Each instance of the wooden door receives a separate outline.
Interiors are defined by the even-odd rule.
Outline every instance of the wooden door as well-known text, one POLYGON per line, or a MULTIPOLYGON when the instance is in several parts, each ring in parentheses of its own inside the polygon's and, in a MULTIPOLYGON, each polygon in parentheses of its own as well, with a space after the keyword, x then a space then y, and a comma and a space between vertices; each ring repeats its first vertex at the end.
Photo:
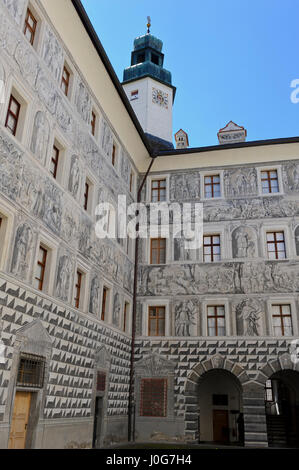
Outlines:
POLYGON ((213 410, 213 438, 214 442, 223 442, 221 443, 229 442, 229 434, 228 415, 228 411, 226 410, 213 410))
POLYGON ((29 418, 30 407, 31 399, 31 392, 18 392, 17 390, 15 397, 13 414, 10 433, 8 449, 24 449, 25 447, 27 427, 29 418))
POLYGON ((93 443, 93 448, 100 448, 100 441, 102 424, 103 414, 103 398, 101 397, 96 397, 95 409, 94 422, 93 443))

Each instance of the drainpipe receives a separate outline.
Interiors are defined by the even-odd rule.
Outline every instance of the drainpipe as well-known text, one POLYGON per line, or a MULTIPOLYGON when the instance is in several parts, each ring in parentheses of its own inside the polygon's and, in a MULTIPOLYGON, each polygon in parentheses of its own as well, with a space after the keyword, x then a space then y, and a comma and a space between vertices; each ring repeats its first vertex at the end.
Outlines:
MULTIPOLYGON (((130 372, 129 392, 128 415, 128 441, 135 441, 135 411, 134 388, 134 369, 135 347, 136 325, 137 301, 137 291, 138 269, 138 260, 139 238, 138 234, 139 232, 139 222, 137 222, 136 227, 136 232, 137 236, 135 242, 135 258, 134 271, 133 294, 132 324, 132 340, 131 349, 130 372)), ((137 197, 137 203, 140 203, 141 199, 141 193, 156 156, 151 156, 152 159, 145 175, 138 190, 137 197)), ((137 209, 136 214, 138 218, 139 212, 137 209)))

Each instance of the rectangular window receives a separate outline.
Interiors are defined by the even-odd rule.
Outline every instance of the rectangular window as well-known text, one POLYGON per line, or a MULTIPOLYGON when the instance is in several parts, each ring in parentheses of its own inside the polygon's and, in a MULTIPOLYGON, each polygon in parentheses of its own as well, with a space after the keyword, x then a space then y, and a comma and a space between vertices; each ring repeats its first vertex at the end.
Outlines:
POLYGON ((21 354, 18 370, 17 382, 17 386, 23 387, 27 387, 42 388, 44 383, 44 379, 45 359, 42 357, 29 354, 21 354))
POLYGON ((52 154, 50 170, 50 172, 54 178, 55 179, 56 179, 58 166, 59 158, 59 149, 54 145, 53 147, 52 154))
POLYGON ((124 303, 124 307, 123 324, 123 331, 126 332, 127 328, 127 324, 129 308, 129 303, 127 302, 124 303))
POLYGON ((218 175, 213 175, 205 176, 204 179, 204 194, 205 198, 210 198, 221 197, 220 177, 219 173, 218 175))
POLYGON ((272 305, 272 309, 273 329, 275 336, 293 336, 293 332, 291 312, 291 306, 288 304, 280 304, 276 305, 272 305))
POLYGON ((24 27, 24 35, 26 37, 32 46, 34 43, 35 34, 36 34, 37 21, 29 8, 27 10, 24 27))
POLYGON ((106 388, 106 373, 104 372, 97 372, 97 391, 100 392, 104 392, 106 388))
POLYGON ((134 100, 138 99, 138 94, 139 94, 138 90, 133 90, 131 93, 131 99, 130 99, 131 101, 134 100))
POLYGON ((203 248, 204 258, 204 262, 213 262, 220 261, 221 257, 220 235, 210 235, 208 236, 204 236, 203 248))
POLYGON ((134 179, 134 175, 132 171, 130 173, 130 185, 129 183, 130 192, 134 191, 133 190, 134 179))
POLYGON ((265 401, 268 402, 273 402, 273 395, 272 382, 271 380, 267 380, 265 386, 265 401))
POLYGON ((75 293, 74 304, 77 309, 80 307, 80 299, 81 295, 82 279, 83 276, 82 273, 78 270, 77 269, 76 276, 75 293))
POLYGON ((83 206, 86 211, 88 210, 88 206, 89 190, 89 186, 88 182, 85 183, 84 198, 84 204, 83 206))
POLYGON ((107 307, 108 301, 108 288, 104 287, 103 289, 102 300, 101 319, 103 321, 105 321, 107 307))
POLYGON ((9 104, 7 112, 5 127, 11 132, 11 134, 15 136, 16 134, 18 123, 20 112, 21 106, 19 102, 15 99, 13 95, 10 96, 9 104))
POLYGON ((35 284, 35 288, 41 291, 43 290, 44 281, 45 275, 46 264, 47 256, 47 251, 44 247, 40 246, 39 248, 39 252, 38 257, 36 270, 35 281, 34 286, 35 284))
POLYGON ((96 126, 96 115, 94 111, 92 111, 91 118, 91 132, 93 136, 95 136, 96 126))
POLYGON ((140 405, 140 416, 165 417, 167 416, 167 379, 163 378, 157 379, 142 379, 141 382, 140 405))
POLYGON ((218 306, 208 306, 207 309, 208 331, 208 336, 225 336, 226 331, 225 326, 225 307, 220 305, 216 305, 218 306))
POLYGON ((151 306, 153 307, 149 307, 149 322, 148 335, 151 336, 165 336, 165 307, 163 306, 151 306))
POLYGON ((166 201, 166 179, 163 179, 159 180, 152 180, 151 185, 151 201, 154 202, 159 202, 166 201))
POLYGON ((70 81, 70 73, 67 68, 68 67, 64 66, 62 75, 61 84, 61 88, 63 92, 66 96, 68 96, 70 81))
POLYGON ((285 259, 286 257, 286 248, 285 243, 284 232, 282 231, 278 231, 280 232, 267 232, 266 236, 267 240, 267 244, 268 258, 273 260, 274 259, 285 259))
POLYGON ((112 165, 115 166, 116 162, 116 148, 115 144, 113 144, 112 153, 112 165))
POLYGON ((278 193, 279 191, 279 187, 278 174, 277 170, 266 170, 261 172, 261 176, 262 192, 264 194, 274 193, 278 193))
POLYGON ((166 239, 161 238, 157 238, 155 239, 151 239, 151 249, 150 264, 165 264, 166 262, 166 239))

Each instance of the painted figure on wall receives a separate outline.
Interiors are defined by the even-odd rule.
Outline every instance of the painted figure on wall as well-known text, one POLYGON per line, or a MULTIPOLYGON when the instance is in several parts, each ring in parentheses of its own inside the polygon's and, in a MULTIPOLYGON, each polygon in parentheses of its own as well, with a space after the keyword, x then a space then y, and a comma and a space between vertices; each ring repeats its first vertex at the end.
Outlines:
POLYGON ((31 142, 31 150, 40 161, 44 163, 47 152, 48 143, 49 139, 49 124, 47 119, 44 113, 40 111, 38 111, 35 116, 33 132, 31 142))

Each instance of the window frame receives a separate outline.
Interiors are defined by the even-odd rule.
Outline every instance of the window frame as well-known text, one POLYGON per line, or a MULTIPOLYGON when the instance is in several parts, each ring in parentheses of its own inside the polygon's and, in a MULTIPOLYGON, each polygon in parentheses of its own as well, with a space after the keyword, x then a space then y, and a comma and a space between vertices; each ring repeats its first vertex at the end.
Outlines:
POLYGON ((271 306, 271 315, 273 332, 275 337, 293 337, 294 335, 294 330, 292 314, 292 308, 291 304, 287 303, 272 303, 271 306), (290 325, 292 333, 291 335, 285 335, 285 329, 286 327, 283 320, 285 318, 290 318, 291 320, 291 325, 290 325), (278 327, 274 325, 274 321, 272 320, 275 318, 280 318, 280 324, 281 334, 279 335, 275 334, 275 329, 278 327), (289 307, 289 314, 283 314, 282 309, 285 305, 289 307), (280 311, 279 315, 273 313, 273 307, 279 307, 280 311))
POLYGON ((201 200, 206 201, 222 200, 225 199, 224 190, 223 176, 224 170, 220 170, 216 168, 213 169, 205 171, 200 171, 199 175, 200 179, 200 188, 201 200), (219 175, 220 181, 220 196, 208 197, 206 197, 205 192, 205 179, 206 177, 217 176, 215 175, 219 175))
POLYGON ((289 296, 288 297, 284 296, 280 296, 274 297, 273 295, 273 299, 267 300, 267 312, 269 335, 275 338, 279 337, 275 335, 272 315, 273 311, 272 307, 279 304, 284 305, 290 305, 291 317, 292 324, 293 336, 281 336, 281 338, 287 338, 296 337, 299 335, 299 331, 297 313, 297 307, 295 299, 289 296))
POLYGON ((156 238, 150 238, 150 265, 165 265, 167 261, 167 239, 162 237, 158 237, 156 238), (158 248, 154 250, 157 251, 158 262, 157 263, 153 263, 153 253, 154 249, 153 246, 153 242, 158 242, 158 248), (164 250, 164 262, 161 262, 161 251, 164 250), (161 249, 161 242, 165 243, 164 244, 164 248, 161 249))
POLYGON ((34 284, 34 288, 42 292, 44 291, 44 286, 46 273, 48 254, 48 249, 41 243, 40 242, 38 249, 38 254, 37 261, 35 265, 34 284), (36 277, 36 271, 37 267, 41 267, 41 278, 36 277), (42 262, 39 257, 41 250, 43 253, 43 257, 42 262), (37 288, 35 285, 35 281, 38 281, 39 285, 37 288))
POLYGON ((156 174, 154 175, 150 175, 147 177, 146 190, 146 194, 145 199, 146 197, 146 202, 149 203, 155 204, 156 203, 152 201, 152 181, 161 180, 166 180, 166 197, 165 201, 157 201, 157 203, 162 202, 169 202, 169 189, 170 185, 169 183, 170 179, 170 175, 168 174, 156 174))
POLYGON ((20 116, 21 110, 21 103, 14 97, 13 92, 11 92, 7 109, 5 121, 5 128, 8 129, 8 132, 15 137, 17 133, 20 116), (14 101, 17 106, 17 114, 14 114, 11 110, 11 105, 13 101, 14 101), (12 116, 14 120, 14 128, 12 129, 8 126, 9 118, 12 116))
POLYGON ((148 337, 165 337, 166 335, 166 306, 160 305, 150 305, 148 308, 148 337), (164 309, 164 313, 162 317, 158 316, 160 315, 155 316, 151 316, 151 309, 155 309, 156 311, 160 309, 164 309), (164 320, 164 334, 157 334, 159 331, 159 320, 164 320), (156 334, 151 334, 151 322, 152 318, 156 320, 155 329, 156 334))
POLYGON ((227 336, 226 325, 226 312, 225 305, 219 304, 208 304, 206 308, 207 322, 207 335, 210 337, 219 337, 227 336), (220 335, 218 333, 218 327, 219 329, 218 323, 218 319, 223 317, 224 321, 224 334, 220 335), (209 324, 209 319, 215 319, 215 323, 213 327, 215 330, 215 335, 210 335, 209 332, 210 327, 209 324), (214 315, 209 315, 208 311, 209 307, 214 309, 214 315), (219 315, 217 314, 217 310, 219 309, 222 308, 224 313, 222 314, 224 315, 219 315))
POLYGON ((283 183, 282 173, 282 169, 281 165, 270 165, 266 166, 256 167, 257 172, 258 190, 258 195, 264 197, 273 197, 278 196, 284 194, 283 183), (263 193, 262 184, 262 178, 261 176, 262 172, 267 171, 275 171, 273 170, 277 171, 278 181, 278 186, 279 190, 280 191, 276 192, 263 193))
POLYGON ((284 230, 274 230, 272 231, 266 230, 266 244, 267 258, 272 261, 283 260, 287 259, 286 237, 284 230), (283 241, 277 240, 277 234, 283 234, 283 241), (275 248, 275 250, 273 251, 269 251, 269 245, 272 245, 270 244, 274 244, 275 248), (280 250, 278 249, 278 245, 282 244, 282 242, 284 246, 284 250, 280 250), (274 241, 268 240, 268 235, 271 235, 270 234, 274 236, 274 241), (286 255, 282 258, 278 257, 278 254, 282 252, 286 255), (275 253, 275 258, 270 258, 270 253, 275 253))
MULTIPOLYGON (((168 410, 168 377, 142 377, 140 380, 140 388, 139 415, 140 417, 153 418, 167 418, 168 410), (144 394, 144 384, 151 382, 151 390, 157 390, 157 382, 163 382, 163 409, 162 414, 155 415, 151 413, 149 414, 145 414, 144 409, 144 403, 145 399, 144 394)), ((154 410, 153 404, 151 400, 147 409, 150 410, 154 410)))
POLYGON ((60 86, 60 88, 65 96, 68 98, 69 98, 70 93, 71 79, 71 75, 72 75, 71 71, 66 62, 65 61, 62 70, 60 86), (67 77, 67 81, 64 77, 64 74, 66 71, 67 77))
POLYGON ((24 24, 23 33, 31 45, 34 46, 37 32, 38 20, 32 12, 31 5, 28 5, 25 17, 24 24), (33 30, 32 28, 30 24, 29 25, 28 20, 31 15, 31 19, 33 19, 34 25, 33 30), (31 36, 30 41, 29 39, 26 35, 27 29, 29 29, 31 36))
POLYGON ((222 240, 223 238, 222 233, 204 233, 203 236, 202 255, 203 253, 203 263, 214 263, 221 262, 222 260, 222 240), (205 247, 211 247, 211 252, 210 257, 211 255, 211 260, 206 260, 205 257, 210 255, 205 255, 205 247), (217 246, 219 246, 219 252, 220 250, 219 256, 219 260, 214 260, 214 256, 218 255, 217 254, 216 252, 214 255, 213 248, 217 246), (206 237, 211 237, 212 241, 211 245, 206 245, 205 242, 205 238, 208 238, 206 237), (218 237, 219 239, 219 244, 214 244, 213 242, 213 237, 218 237))

